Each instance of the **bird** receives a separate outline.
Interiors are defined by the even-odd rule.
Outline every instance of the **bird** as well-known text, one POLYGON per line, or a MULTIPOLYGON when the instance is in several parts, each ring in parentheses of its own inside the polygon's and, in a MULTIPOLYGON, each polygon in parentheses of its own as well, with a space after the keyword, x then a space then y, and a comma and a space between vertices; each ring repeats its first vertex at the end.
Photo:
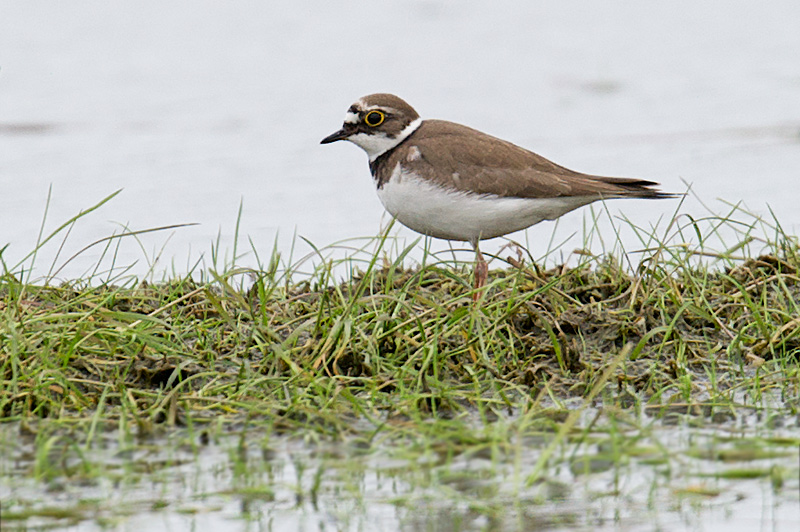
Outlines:
POLYGON ((414 108, 398 96, 387 93, 375 93, 360 98, 347 109, 342 127, 320 141, 322 145, 344 140, 355 144, 365 151, 378 196, 387 212, 403 225, 421 234, 440 239, 469 242, 475 252, 474 285, 473 300, 488 278, 488 266, 480 250, 480 241, 498 237, 527 228, 544 220, 554 220, 573 210, 599 200, 622 198, 663 199, 677 196, 657 189, 658 183, 644 179, 593 175, 570 170, 520 146, 458 123, 432 119, 423 120, 414 108))

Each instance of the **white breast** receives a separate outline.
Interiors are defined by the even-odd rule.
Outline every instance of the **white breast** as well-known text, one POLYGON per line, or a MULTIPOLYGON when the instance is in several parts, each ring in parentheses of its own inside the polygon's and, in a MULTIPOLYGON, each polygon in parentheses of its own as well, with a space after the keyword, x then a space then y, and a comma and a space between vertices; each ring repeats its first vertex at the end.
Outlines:
POLYGON ((419 233, 443 239, 476 242, 481 239, 494 238, 526 228, 544 220, 553 220, 570 211, 598 199, 594 196, 541 198, 532 199, 522 198, 506 198, 490 194, 480 195, 447 189, 431 183, 404 169, 398 164, 387 182, 378 191, 379 198, 388 212, 404 225, 419 233))

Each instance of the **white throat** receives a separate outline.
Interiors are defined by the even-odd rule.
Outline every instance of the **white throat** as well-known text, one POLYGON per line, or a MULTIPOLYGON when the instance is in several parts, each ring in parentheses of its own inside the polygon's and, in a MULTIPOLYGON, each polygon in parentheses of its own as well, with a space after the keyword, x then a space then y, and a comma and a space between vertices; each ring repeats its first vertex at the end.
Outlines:
POLYGON ((422 122, 421 118, 417 118, 407 126, 395 137, 391 137, 383 133, 368 134, 364 133, 358 133, 347 138, 347 140, 352 142, 362 148, 368 156, 371 163, 380 156, 395 147, 399 144, 420 127, 422 122))

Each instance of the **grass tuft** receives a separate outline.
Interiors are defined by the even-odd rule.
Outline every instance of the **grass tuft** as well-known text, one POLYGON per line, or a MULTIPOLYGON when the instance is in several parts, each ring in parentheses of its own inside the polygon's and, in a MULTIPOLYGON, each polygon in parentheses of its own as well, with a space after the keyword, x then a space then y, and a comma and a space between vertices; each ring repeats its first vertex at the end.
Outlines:
MULTIPOLYGON (((364 420, 375 429, 421 423, 425 419, 478 416, 489 420, 508 413, 560 408, 569 399, 590 397, 615 404, 654 408, 672 404, 704 404, 720 410, 739 402, 758 404, 765 390, 797 398, 800 327, 797 242, 779 228, 734 206, 726 217, 675 215, 663 234, 625 222, 643 244, 638 266, 622 264, 629 256, 578 254, 576 264, 558 264, 545 269, 517 254, 504 269, 493 270, 477 304, 473 303, 469 267, 444 254, 427 254, 419 267, 403 266, 414 243, 389 258, 386 233, 346 259, 332 260, 315 247, 318 264, 307 276, 296 274, 307 259, 285 267, 276 247, 263 270, 236 268, 234 260, 215 259, 223 268, 156 283, 129 279, 121 284, 78 279, 53 287, 50 275, 38 284, 27 279, 31 268, 5 268, 0 279, 0 420, 40 418, 90 421, 87 447, 98 424, 131 420, 143 431, 159 424, 184 425, 194 420, 240 420, 255 416, 268 416, 277 428, 315 427, 325 434, 353 434, 364 420), (344 265, 352 275, 342 283, 333 281, 344 265), (723 243, 724 252, 712 252, 707 245, 712 239, 723 243), (750 257, 747 252, 757 243, 762 251, 750 257)), ((75 223, 81 214, 40 240, 43 244, 75 223)), ((118 236, 134 236, 142 231, 129 231, 118 236)), ((797 399, 785 403, 796 411, 797 399)))

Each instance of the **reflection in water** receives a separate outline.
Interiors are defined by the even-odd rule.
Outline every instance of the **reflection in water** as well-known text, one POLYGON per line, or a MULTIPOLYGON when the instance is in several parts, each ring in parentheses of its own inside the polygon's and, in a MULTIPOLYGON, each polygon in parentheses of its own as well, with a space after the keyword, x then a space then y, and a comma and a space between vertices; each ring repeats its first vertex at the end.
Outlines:
POLYGON ((1 468, 7 473, 1 491, 6 515, 28 515, 21 522, 28 526, 49 526, 72 521, 91 531, 111 522, 121 523, 121 530, 180 530, 190 527, 239 530, 242 519, 258 529, 278 532, 302 530, 338 531, 361 530, 401 531, 540 530, 616 530, 646 526, 650 529, 716 530, 717 524, 732 532, 763 528, 788 529, 800 519, 795 448, 783 448, 797 421, 789 418, 781 434, 773 433, 771 449, 759 434, 763 429, 735 429, 734 424, 697 428, 692 419, 676 428, 652 422, 642 432, 606 433, 602 423, 596 424, 587 443, 572 444, 560 454, 567 459, 602 456, 613 446, 620 445, 611 467, 583 472, 555 459, 544 478, 528 486, 527 478, 547 441, 540 438, 510 441, 490 452, 464 450, 462 446, 413 451, 404 445, 372 448, 344 443, 310 443, 252 432, 249 437, 217 435, 207 440, 175 432, 168 440, 131 443, 120 453, 117 433, 107 433, 89 456, 65 436, 58 437, 48 449, 63 473, 33 482, 27 479, 35 457, 29 452, 34 440, 19 439, 19 426, 0 426, 1 468), (785 471, 780 483, 775 480, 776 471, 785 471), (750 475, 732 474, 746 469, 750 475))

